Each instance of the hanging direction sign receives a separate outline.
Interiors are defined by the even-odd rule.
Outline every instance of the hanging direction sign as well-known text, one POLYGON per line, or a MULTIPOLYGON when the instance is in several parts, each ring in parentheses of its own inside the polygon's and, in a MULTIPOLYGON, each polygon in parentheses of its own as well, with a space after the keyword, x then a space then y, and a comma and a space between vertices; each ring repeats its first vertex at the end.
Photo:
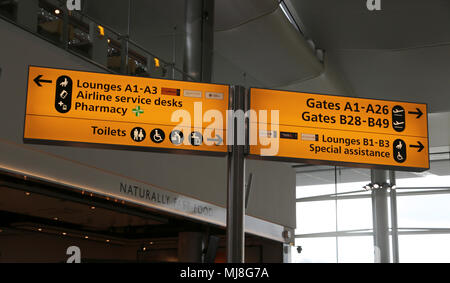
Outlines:
POLYGON ((78 143, 107 146, 124 146, 134 149, 147 149, 186 150, 199 153, 223 154, 227 152, 227 147, 224 142, 226 134, 226 119, 210 119, 211 110, 219 116, 225 117, 229 104, 229 86, 221 85, 106 74, 39 67, 30 66, 29 70, 24 139, 29 142, 49 142, 78 143))
POLYGON ((411 103, 315 94, 252 88, 250 92, 250 108, 255 111, 267 110, 269 114, 273 111, 278 111, 279 115, 277 122, 270 114, 264 123, 254 121, 250 123, 250 129, 258 128, 257 141, 250 145, 250 154, 258 157, 314 163, 414 171, 423 171, 429 169, 427 109, 427 104, 411 103), (265 144, 272 144, 278 140, 278 150, 270 156, 262 156, 261 152, 265 144))

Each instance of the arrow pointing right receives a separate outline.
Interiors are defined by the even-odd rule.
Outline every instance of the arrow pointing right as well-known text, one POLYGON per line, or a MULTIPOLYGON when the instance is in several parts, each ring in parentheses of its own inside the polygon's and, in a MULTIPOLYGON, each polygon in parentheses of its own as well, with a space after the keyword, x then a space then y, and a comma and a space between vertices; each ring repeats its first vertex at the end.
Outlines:
POLYGON ((424 145, 419 141, 418 140, 418 145, 410 145, 411 148, 418 148, 418 152, 420 152, 424 149, 424 145))
POLYGON ((423 114, 423 112, 418 108, 416 108, 417 112, 413 111, 412 111, 407 112, 410 114, 417 115, 416 119, 419 119, 423 114))
POLYGON ((217 135, 215 139, 209 138, 208 137, 208 141, 215 142, 216 142, 216 145, 221 145, 223 141, 222 137, 218 135, 217 135))

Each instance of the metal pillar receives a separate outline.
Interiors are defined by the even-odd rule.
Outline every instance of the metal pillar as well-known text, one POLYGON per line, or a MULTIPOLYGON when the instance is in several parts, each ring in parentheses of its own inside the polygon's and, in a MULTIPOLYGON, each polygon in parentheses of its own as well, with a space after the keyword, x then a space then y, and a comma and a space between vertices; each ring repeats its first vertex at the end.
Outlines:
POLYGON ((393 263, 399 263, 399 249, 398 230, 397 207, 397 199, 396 190, 392 187, 396 186, 395 171, 390 171, 389 173, 390 187, 391 185, 390 194, 390 199, 391 217, 392 245, 393 263))
POLYGON ((124 37, 124 35, 121 36, 121 65, 120 70, 121 74, 129 75, 129 43, 130 33, 131 13, 131 0, 128 0, 128 10, 127 29, 127 33, 124 37))
POLYGON ((108 52, 108 46, 107 37, 106 35, 102 36, 99 33, 98 27, 96 23, 92 22, 89 25, 89 30, 92 46, 90 51, 91 59, 96 62, 99 63, 104 66, 107 66, 108 52))
POLYGON ((128 64, 129 66, 129 45, 128 36, 123 36, 121 39, 121 62, 120 73, 123 74, 127 75, 129 71, 128 64))
POLYGON ((378 184, 380 187, 372 189, 372 205, 373 221, 374 241, 376 260, 376 262, 383 263, 389 263, 390 261, 389 229, 388 206, 388 192, 389 184, 387 183, 388 177, 387 170, 372 169, 371 174, 372 184, 378 184))
MULTIPOLYGON (((227 263, 244 263, 245 233, 244 227, 245 207, 245 144, 239 144, 238 141, 242 138, 241 134, 245 135, 245 131, 241 131, 242 127, 238 126, 239 117, 228 122, 233 123, 227 131, 233 130, 233 145, 231 145, 231 151, 228 157, 228 183, 227 206, 227 263)), ((232 86, 230 95, 232 96, 233 111, 244 110, 244 87, 232 86)))
POLYGON ((178 258, 179 262, 188 263, 202 263, 202 255, 204 247, 204 237, 202 233, 196 232, 180 232, 178 239, 178 258))
POLYGON ((184 62, 183 67, 183 71, 198 81, 207 82, 211 82, 212 66, 212 60, 214 16, 214 0, 186 0, 185 12, 186 24, 185 22, 186 29, 184 62))
POLYGON ((203 0, 202 27, 202 63, 201 82, 211 82, 212 78, 213 52, 214 34, 214 15, 215 11, 214 8, 215 4, 215 0, 203 0))
POLYGON ((69 24, 70 16, 69 18, 70 12, 67 8, 67 6, 64 6, 62 10, 63 10, 62 17, 63 21, 62 26, 61 43, 63 48, 66 49, 68 49, 69 45, 69 39, 70 41, 69 34, 69 24))

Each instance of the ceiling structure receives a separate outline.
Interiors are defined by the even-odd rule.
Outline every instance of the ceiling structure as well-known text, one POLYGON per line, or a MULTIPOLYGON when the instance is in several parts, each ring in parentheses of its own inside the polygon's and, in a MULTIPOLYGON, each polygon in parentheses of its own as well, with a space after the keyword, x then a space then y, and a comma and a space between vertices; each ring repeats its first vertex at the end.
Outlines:
MULTIPOLYGON (((450 2, 446 0, 381 0, 381 11, 368 11, 365 0, 283 0, 300 31, 289 20, 281 8, 279 0, 215 0, 215 17, 213 82, 311 92, 429 103, 431 112, 444 112, 450 110, 450 100, 446 97, 450 90, 447 75, 450 71, 450 2), (317 48, 325 51, 323 64, 316 54, 317 48)), ((131 0, 130 27, 131 38, 167 61, 175 60, 178 67, 182 67, 184 48, 183 38, 186 34, 184 16, 185 2, 173 0, 163 1, 131 0)), ((86 0, 85 12, 123 32, 127 30, 128 16, 127 1, 86 0), (108 13, 103 12, 108 6, 108 13)))
POLYGON ((448 76, 450 69, 450 2, 443 0, 397 0, 393 1, 381 0, 381 11, 369 11, 364 0, 346 0, 342 1, 326 0, 286 0, 294 17, 301 24, 304 34, 313 39, 317 47, 324 49, 332 59, 336 68, 351 89, 353 96, 423 102, 428 102, 431 112, 442 112, 450 110, 450 87, 448 76))
POLYGON ((224 78, 249 86, 255 86, 277 88, 314 78, 323 73, 323 66, 316 56, 312 48, 289 21, 279 6, 278 1, 272 0, 216 0, 215 7, 214 60, 215 59, 214 78, 224 78), (244 82, 234 77, 238 72, 241 76, 245 73, 249 80, 244 82))
POLYGON ((368 11, 365 0, 285 0, 286 6, 300 29, 301 34, 294 29, 278 6, 279 1, 273 0, 256 1, 252 0, 240 1, 216 0, 216 39, 215 52, 225 57, 235 65, 266 87, 302 91, 321 92, 364 97, 429 103, 431 112, 444 112, 450 110, 450 101, 447 97, 450 87, 448 76, 450 69, 450 2, 443 0, 410 0, 382 1, 381 11, 368 11), (315 63, 309 63, 317 57, 303 48, 304 39, 312 39, 315 47, 325 51, 326 58, 323 70, 318 74, 315 63), (246 43, 240 50, 232 49, 226 43, 235 40, 246 43))

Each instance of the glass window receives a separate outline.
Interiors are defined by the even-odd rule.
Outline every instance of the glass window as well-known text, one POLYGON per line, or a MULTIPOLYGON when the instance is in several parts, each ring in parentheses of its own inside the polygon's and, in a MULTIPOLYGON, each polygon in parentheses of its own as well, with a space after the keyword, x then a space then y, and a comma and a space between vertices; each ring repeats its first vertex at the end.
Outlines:
MULTIPOLYGON (((398 192, 397 200, 398 218, 398 225, 401 233, 407 231, 416 234, 399 236, 399 246, 400 262, 450 262, 450 233, 444 234, 445 230, 428 234, 421 234, 422 229, 433 228, 450 229, 450 194, 423 194, 431 191, 435 188, 450 187, 450 162, 446 160, 432 161, 430 170, 422 173, 396 172, 398 192), (405 192, 420 192, 420 195, 400 195, 405 192), (401 188, 419 188, 405 190, 401 188), (409 228, 414 230, 407 230, 401 228, 409 228)), ((297 227, 296 234, 307 234, 356 230, 362 230, 369 231, 373 228, 372 203, 370 192, 361 192, 356 195, 367 194, 368 198, 360 198, 303 202, 297 203, 297 227)), ((297 244, 303 247, 302 255, 298 255, 297 250, 293 250, 293 262, 374 262, 373 236, 327 237, 323 235, 310 235, 306 238, 297 239, 297 244)), ((356 196, 347 192, 363 191, 363 186, 370 183, 370 170, 366 169, 338 168, 320 168, 315 172, 311 167, 307 173, 298 173, 297 180, 304 180, 303 174, 308 174, 306 184, 297 187, 297 198, 313 197, 323 195, 342 194, 347 197, 356 196), (313 184, 316 179, 318 184, 313 184)))
POLYGON ((297 251, 296 247, 293 247, 292 252, 292 263, 336 263, 336 238, 332 237, 328 237, 326 238, 312 238, 296 239, 296 246, 301 246, 303 251, 299 254, 297 251))
POLYGON ((420 177, 397 179, 396 184, 397 182, 397 187, 422 187, 426 188, 439 187, 450 187, 450 176, 439 176, 431 174, 422 174, 422 176, 420 177))
POLYGON ((338 230, 342 231, 348 230, 371 229, 373 228, 372 208, 371 199, 367 198, 368 199, 360 199, 340 200, 336 203, 338 203, 338 212, 337 214, 338 218, 338 230))
POLYGON ((303 186, 297 186, 297 198, 303 198, 321 195, 335 194, 335 185, 333 184, 326 184, 324 185, 303 186))
POLYGON ((439 194, 437 195, 402 196, 397 197, 398 224, 400 228, 450 228, 450 194, 439 194))
POLYGON ((373 263, 374 261, 373 236, 361 236, 359 237, 338 237, 338 251, 339 263, 373 263))
POLYGON ((297 203, 297 227, 296 234, 306 234, 322 232, 332 232, 336 230, 336 222, 335 201, 316 201, 314 202, 297 203))
POLYGON ((359 191, 363 190, 363 187, 369 183, 371 178, 371 174, 369 169, 349 168, 338 168, 337 173, 337 192, 342 193, 355 191, 359 191))
POLYGON ((450 235, 403 235, 399 236, 399 248, 400 262, 405 263, 450 263, 450 235))

